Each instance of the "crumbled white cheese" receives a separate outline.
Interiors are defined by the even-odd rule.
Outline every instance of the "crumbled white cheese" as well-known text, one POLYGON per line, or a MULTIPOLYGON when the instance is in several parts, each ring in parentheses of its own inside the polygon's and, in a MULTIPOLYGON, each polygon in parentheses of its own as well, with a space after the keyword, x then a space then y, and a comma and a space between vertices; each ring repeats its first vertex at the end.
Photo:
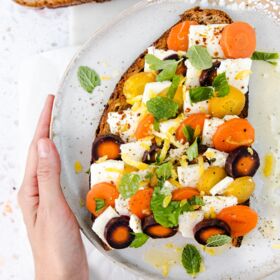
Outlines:
POLYGON ((183 237, 188 238, 193 238, 194 236, 193 231, 193 227, 194 229, 195 225, 202 221, 204 218, 204 212, 202 211, 191 211, 189 212, 185 212, 179 216, 179 231, 182 235, 183 237))
POLYGON ((189 35, 189 48, 193 46, 198 45, 205 46, 207 49, 210 55, 215 58, 224 58, 224 54, 222 49, 220 45, 220 41, 223 28, 227 25, 225 24, 209 24, 207 25, 192 25, 190 26, 189 35))
POLYGON ((168 160, 177 160, 181 159, 181 157, 185 154, 187 149, 189 146, 189 144, 187 143, 185 144, 184 145, 184 146, 178 148, 174 148, 169 150, 169 155, 167 159, 168 160))
POLYGON ((224 121, 225 120, 214 117, 210 119, 205 119, 203 131, 202 138, 202 144, 212 147, 213 146, 213 142, 212 139, 218 127, 224 123, 224 121))
MULTIPOLYGON (((199 164, 192 164, 185 167, 181 166, 178 167, 177 170, 179 182, 182 186, 195 187, 196 187, 197 184, 201 175, 201 168, 199 164)), ((209 166, 209 164, 208 163, 204 163, 203 168, 204 166, 204 170, 208 168, 209 166)))
POLYGON ((162 133, 162 135, 166 135, 165 136, 172 131, 173 132, 175 132, 176 128, 180 125, 180 119, 179 121, 177 117, 176 119, 171 119, 166 121, 160 122, 160 133, 162 133))
POLYGON ((108 160, 98 163, 93 163, 91 166, 90 171, 91 177, 90 175, 91 185, 92 186, 98 183, 105 182, 116 184, 124 169, 124 162, 119 160, 108 160))
POLYGON ((223 192, 234 180, 232 177, 227 176, 211 188, 210 193, 210 194, 214 196, 218 194, 222 194, 223 192))
POLYGON ((208 108, 208 100, 202 101, 195 103, 191 103, 189 91, 188 89, 185 93, 184 100, 184 104, 183 106, 185 115, 187 115, 195 113, 208 113, 209 109, 208 108))
POLYGON ((155 82, 147 83, 145 86, 144 92, 143 94, 142 101, 145 105, 147 101, 155 97, 161 93, 165 90, 166 90, 170 87, 171 83, 170 81, 164 81, 162 82, 155 82))
POLYGON ((232 206, 237 205, 237 198, 234 196, 203 196, 203 198, 204 206, 201 207, 202 211, 207 212, 214 211, 217 213, 219 213, 224 208, 232 206))
POLYGON ((134 233, 142 233, 142 230, 141 219, 136 216, 137 215, 132 214, 130 217, 129 223, 129 227, 133 230, 134 233))
POLYGON ((93 224, 92 226, 92 230, 98 235, 100 239, 110 247, 105 238, 104 234, 105 228, 107 224, 112 218, 119 217, 119 216, 115 210, 110 206, 109 206, 106 210, 95 219, 93 224))
POLYGON ((168 181, 165 181, 162 188, 161 187, 160 193, 166 195, 166 196, 171 194, 173 190, 175 190, 177 187, 172 184, 168 181))
POLYGON ((218 166, 224 168, 225 166, 226 160, 228 156, 228 153, 223 152, 212 148, 208 148, 204 154, 203 154, 210 162, 212 166, 218 166))
POLYGON ((189 60, 186 60, 185 63, 187 69, 186 76, 186 80, 185 84, 187 88, 193 87, 200 86, 200 82, 199 82, 202 71, 197 69, 191 64, 189 60))
POLYGON ((111 133, 119 135, 126 143, 129 140, 133 140, 134 138, 134 134, 136 130, 140 115, 140 113, 139 112, 128 109, 121 112, 109 112, 107 122, 109 125, 111 133))
POLYGON ((132 142, 120 145, 121 153, 121 157, 126 156, 135 161, 142 161, 143 156, 145 152, 149 150, 152 143, 151 140, 139 140, 135 142, 132 142))
POLYGON ((120 194, 116 200, 115 198, 115 209, 118 213, 119 215, 123 215, 130 216, 131 212, 130 214, 129 207, 129 199, 127 199, 123 198, 120 194))

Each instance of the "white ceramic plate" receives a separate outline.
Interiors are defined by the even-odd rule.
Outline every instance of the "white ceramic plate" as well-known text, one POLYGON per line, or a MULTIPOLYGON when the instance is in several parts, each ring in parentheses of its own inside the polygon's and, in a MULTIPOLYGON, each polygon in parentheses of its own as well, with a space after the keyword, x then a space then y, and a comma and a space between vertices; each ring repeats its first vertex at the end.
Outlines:
MULTIPOLYGON (((57 96, 53 116, 52 135, 60 154, 62 163, 62 184, 66 198, 77 218, 82 230, 94 246, 116 262, 125 266, 143 277, 150 277, 154 279, 161 279, 161 273, 144 261, 144 255, 155 247, 164 248, 164 244, 171 242, 181 247, 189 241, 178 236, 164 240, 151 240, 140 249, 128 249, 116 251, 105 252, 92 230, 90 216, 86 209, 80 205, 88 190, 88 175, 84 172, 88 169, 91 155, 91 146, 98 123, 104 107, 122 73, 126 70, 139 54, 143 52, 148 46, 176 21, 182 12, 197 5, 204 7, 217 8, 217 3, 212 1, 212 6, 205 1, 151 1, 145 0, 123 13, 113 22, 97 32, 81 49, 68 68, 57 96), (79 85, 77 78, 77 68, 82 65, 87 65, 93 68, 102 76, 109 76, 111 80, 104 80, 101 86, 95 89, 92 95, 86 93, 79 85), (81 162, 84 170, 80 174, 75 174, 74 165, 76 161, 81 162)), ((242 247, 238 249, 234 248, 227 250, 220 255, 210 256, 203 251, 204 263, 207 270, 199 275, 198 279, 252 279, 261 278, 280 268, 280 250, 274 249, 280 243, 279 236, 278 217, 272 215, 279 212, 280 192, 278 186, 279 166, 275 163, 275 172, 270 179, 263 180, 261 176, 257 176, 257 188, 255 197, 252 201, 253 207, 257 209, 261 217, 258 228, 244 239, 242 247)), ((269 64, 259 63, 254 65, 254 72, 250 86, 250 119, 256 128, 257 138, 255 146, 262 157, 271 149, 276 159, 279 146, 277 134, 280 130, 279 90, 276 84, 280 77, 269 64)), ((254 1, 250 1, 250 5, 246 6, 244 1, 239 5, 233 4, 225 6, 225 1, 220 1, 220 9, 225 10, 235 20, 241 20, 249 22, 257 28, 258 50, 271 50, 279 49, 280 26, 277 22, 277 15, 279 21, 279 6, 273 6, 269 1, 265 1, 263 5, 256 5, 254 1), (253 7, 255 10, 247 9, 247 6, 253 7), (275 13, 268 13, 269 9, 275 13)), ((170 279, 184 279, 188 277, 181 265, 176 265, 170 270, 170 279)))

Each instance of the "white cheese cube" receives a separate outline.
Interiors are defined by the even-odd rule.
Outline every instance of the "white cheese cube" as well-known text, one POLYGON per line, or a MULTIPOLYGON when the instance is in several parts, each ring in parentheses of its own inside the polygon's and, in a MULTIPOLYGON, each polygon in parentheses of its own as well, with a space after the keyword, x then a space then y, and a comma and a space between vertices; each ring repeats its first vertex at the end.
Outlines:
POLYGON ((132 214, 130 217, 129 223, 129 227, 133 230, 134 233, 142 233, 142 230, 141 219, 136 216, 137 215, 132 214))
POLYGON ((136 161, 142 161, 143 156, 145 151, 149 150, 152 143, 151 140, 139 140, 139 141, 127 143, 120 146, 121 152, 121 156, 125 156, 130 158, 131 160, 136 161))
POLYGON ((189 144, 187 143, 185 144, 184 145, 184 146, 178 148, 170 149, 169 151, 169 155, 167 159, 168 160, 176 160, 174 159, 178 160, 182 158, 181 157, 185 154, 187 149, 189 146, 189 144))
POLYGON ((214 117, 210 119, 205 119, 203 131, 202 138, 202 144, 212 147, 213 146, 213 142, 212 139, 217 129, 220 125, 224 123, 224 121, 225 120, 214 117))
POLYGON ((232 177, 227 176, 211 188, 210 193, 210 194, 214 196, 218 194, 222 194, 223 192, 234 180, 232 177))
MULTIPOLYGON (((177 53, 177 52, 172 50, 168 50, 166 51, 161 49, 157 49, 153 46, 152 46, 147 49, 148 50, 148 54, 151 54, 155 56, 161 60, 165 60, 163 59, 167 58, 172 55, 176 55, 177 53)), ((144 68, 144 72, 150 72, 152 71, 147 63, 145 62, 144 68)))
POLYGON ((228 156, 228 153, 223 152, 212 148, 208 148, 204 154, 203 155, 210 161, 212 166, 216 166, 224 168, 225 166, 226 160, 228 156))
POLYGON ((204 212, 202 211, 193 211, 189 212, 185 212, 179 216, 179 231, 182 235, 183 237, 188 238, 193 238, 194 236, 193 229, 195 226, 197 224, 203 220, 204 218, 204 212))
POLYGON ((161 93, 165 90, 166 90, 170 87, 171 83, 170 81, 164 81, 162 82, 157 82, 147 83, 145 86, 144 92, 143 94, 142 101, 145 105, 147 101, 155 97, 161 93))
POLYGON ((229 59, 221 60, 221 63, 217 70, 217 74, 221 73, 226 72, 226 76, 229 84, 230 85, 240 90, 244 94, 248 92, 248 88, 251 70, 252 60, 249 58, 245 58, 241 59, 229 59))
POLYGON ((188 89, 185 93, 184 98, 184 104, 183 106, 185 115, 187 115, 195 113, 208 113, 209 109, 208 108, 208 100, 203 101, 195 103, 191 103, 189 91, 188 89))
POLYGON ((110 206, 105 210, 105 211, 96 218, 92 226, 92 230, 97 234, 102 241, 110 247, 105 238, 104 234, 105 228, 107 224, 112 218, 119 217, 119 216, 115 210, 110 206))
POLYGON ((228 121, 232 119, 239 118, 239 116, 235 115, 225 115, 223 119, 224 121, 228 121))
MULTIPOLYGON (((179 182, 182 186, 195 187, 197 187, 196 186, 203 171, 200 166, 199 164, 192 164, 185 167, 181 166, 178 167, 177 170, 179 182)), ((204 170, 208 168, 209 166, 209 164, 208 163, 204 163, 203 168, 204 166, 204 170)))
POLYGON ((232 206, 237 205, 237 198, 234 196, 203 196, 203 201, 205 205, 203 206, 202 206, 201 210, 205 212, 216 211, 214 212, 219 213, 224 208, 232 206))
POLYGON ((163 135, 167 135, 169 133, 173 134, 176 130, 177 128, 180 124, 180 120, 178 119, 171 119, 166 121, 160 122, 160 128, 159 126, 160 131, 163 135))
POLYGON ((118 180, 124 169, 124 163, 123 161, 115 160, 106 160, 106 161, 98 163, 93 163, 91 166, 90 171, 91 177, 90 175, 91 182, 91 186, 92 186, 98 183, 105 182, 116 184, 118 180))
POLYGON ((165 195, 166 196, 171 194, 173 190, 177 189, 177 187, 172 184, 168 181, 165 181, 162 188, 161 187, 160 193, 165 195))
POLYGON ((140 113, 129 109, 121 112, 109 112, 107 122, 109 125, 111 133, 119 135, 126 143, 129 140, 133 140, 134 138, 134 134, 136 130, 140 115, 140 113))
POLYGON ((118 213, 119 215, 123 215, 130 216, 131 212, 130 214, 129 207, 129 199, 127 199, 123 198, 120 194, 116 200, 115 198, 115 209, 118 213))
POLYGON ((224 54, 222 49, 220 45, 220 41, 223 28, 227 25, 225 24, 211 24, 207 25, 192 25, 190 26, 189 35, 189 48, 196 45, 201 45, 206 47, 211 57, 218 58, 224 58, 224 54))
POLYGON ((186 76, 186 80, 185 84, 187 88, 193 87, 200 86, 200 82, 199 82, 202 71, 197 69, 191 64, 189 60, 186 60, 185 63, 187 69, 186 76))

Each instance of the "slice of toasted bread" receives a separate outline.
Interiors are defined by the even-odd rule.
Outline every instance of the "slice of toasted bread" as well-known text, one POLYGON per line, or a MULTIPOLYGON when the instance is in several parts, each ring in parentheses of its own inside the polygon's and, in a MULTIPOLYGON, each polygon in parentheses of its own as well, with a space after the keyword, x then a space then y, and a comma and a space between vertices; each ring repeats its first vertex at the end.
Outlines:
POLYGON ((92 2, 100 2, 111 1, 109 0, 13 0, 18 4, 30 7, 39 8, 54 8, 70 6, 75 5, 92 2))
MULTIPOLYGON (((126 102, 126 99, 123 93, 123 86, 125 81, 132 75, 139 72, 143 71, 144 65, 144 58, 147 52, 145 51, 140 55, 122 76, 115 88, 105 108, 98 127, 96 132, 96 136, 104 134, 109 133, 109 127, 107 123, 108 112, 116 112, 124 110, 131 106, 126 102)), ((200 24, 227 24, 232 23, 232 18, 224 12, 219 10, 209 9, 201 9, 198 7, 185 11, 180 17, 180 20, 176 23, 187 20, 194 21, 200 24)), ((158 49, 167 49, 167 39, 171 28, 152 44, 158 49)), ((246 103, 245 107, 239 116, 244 118, 247 117, 248 111, 248 94, 246 94, 246 103)), ((237 238, 233 238, 232 243, 235 247, 240 247, 242 242, 242 236, 237 238)), ((250 203, 247 201, 247 205, 250 203)))

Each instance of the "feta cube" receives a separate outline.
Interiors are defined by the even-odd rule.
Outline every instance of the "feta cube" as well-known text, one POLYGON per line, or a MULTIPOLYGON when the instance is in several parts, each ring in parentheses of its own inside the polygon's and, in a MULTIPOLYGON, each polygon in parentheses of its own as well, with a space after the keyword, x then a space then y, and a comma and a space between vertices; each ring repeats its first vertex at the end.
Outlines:
POLYGON ((210 194, 214 196, 218 194, 222 194, 223 192, 234 180, 232 177, 227 176, 211 188, 210 193, 210 194))
POLYGON ((171 83, 170 81, 165 81, 161 82, 157 82, 147 83, 145 86, 144 92, 143 94, 142 101, 145 105, 146 103, 146 102, 152 98, 156 97, 157 96, 165 90, 166 90, 170 87, 171 83))
POLYGON ((205 205, 203 206, 202 206, 201 210, 205 212, 216 211, 214 212, 219 213, 224 208, 232 206, 237 205, 238 202, 236 197, 234 196, 203 196, 203 201, 205 205))
POLYGON ((133 230, 134 233, 142 233, 142 230, 141 219, 136 216, 137 215, 132 214, 130 217, 129 223, 129 227, 133 230))
POLYGON ((204 154, 203 155, 210 161, 212 166, 216 166, 224 168, 225 166, 226 160, 228 156, 228 153, 223 152, 212 148, 208 148, 204 154))
POLYGON ((205 119, 203 131, 202 138, 202 144, 212 147, 213 145, 213 141, 212 139, 217 130, 218 127, 224 123, 224 121, 225 120, 214 117, 210 119, 205 119))
POLYGON ((129 199, 126 199, 121 196, 120 194, 116 200, 115 198, 115 209, 118 213, 120 215, 130 216, 131 212, 130 214, 129 207, 129 199))
POLYGON ((182 235, 183 237, 188 238, 193 238, 194 236, 193 229, 195 226, 197 224, 203 220, 204 218, 204 212, 199 210, 200 211, 196 211, 186 212, 182 213, 179 217, 179 231, 182 235))
POLYGON ((189 90, 186 90, 184 97, 184 104, 183 106, 185 115, 187 115, 195 113, 208 113, 208 100, 195 103, 191 103, 190 97, 189 90))

